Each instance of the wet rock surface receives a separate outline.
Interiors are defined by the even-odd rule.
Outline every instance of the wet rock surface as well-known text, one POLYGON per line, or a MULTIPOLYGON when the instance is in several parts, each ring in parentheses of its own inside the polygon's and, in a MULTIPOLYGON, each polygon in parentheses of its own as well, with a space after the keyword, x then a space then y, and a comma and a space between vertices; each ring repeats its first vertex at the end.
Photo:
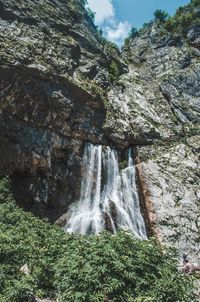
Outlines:
POLYGON ((49 1, 41 2, 29 0, 24 2, 1 0, 0 5, 0 137, 1 150, 0 175, 10 175, 14 193, 18 203, 40 216, 48 216, 51 221, 55 221, 67 211, 69 204, 79 197, 81 174, 81 160, 84 142, 88 141, 101 144, 108 144, 109 140, 102 129, 106 113, 104 102, 105 96, 104 90, 110 85, 109 65, 113 60, 121 73, 125 71, 126 65, 122 60, 118 51, 110 44, 104 41, 97 31, 86 11, 82 1, 49 1))
POLYGON ((26 208, 40 215, 48 216, 52 219, 56 219, 60 212, 67 210, 68 205, 78 197, 81 176, 80 169, 80 165, 83 141, 90 140, 94 142, 101 141, 103 136, 101 128, 104 118, 105 112, 101 100, 93 99, 91 95, 71 83, 66 79, 61 79, 55 76, 50 77, 42 73, 35 70, 15 68, 4 68, 0 76, 0 83, 2 99, 1 107, 0 120, 1 135, 0 136, 2 156, 0 166, 1 175, 10 174, 13 182, 13 187, 16 197, 20 204, 22 200, 26 208))

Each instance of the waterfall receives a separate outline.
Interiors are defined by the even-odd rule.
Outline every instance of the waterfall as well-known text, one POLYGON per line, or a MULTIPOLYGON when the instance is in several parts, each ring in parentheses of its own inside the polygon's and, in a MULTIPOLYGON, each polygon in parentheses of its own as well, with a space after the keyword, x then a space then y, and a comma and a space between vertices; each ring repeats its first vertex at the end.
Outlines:
POLYGON ((82 162, 83 176, 79 201, 71 205, 69 212, 69 219, 65 228, 68 232, 84 234, 88 233, 95 234, 107 229, 115 233, 119 229, 131 230, 136 236, 143 239, 147 238, 144 221, 140 211, 140 207, 135 178, 135 167, 131 155, 131 149, 128 153, 127 167, 121 171, 119 170, 117 152, 109 147, 102 151, 102 145, 93 145, 89 143, 86 143, 82 162))

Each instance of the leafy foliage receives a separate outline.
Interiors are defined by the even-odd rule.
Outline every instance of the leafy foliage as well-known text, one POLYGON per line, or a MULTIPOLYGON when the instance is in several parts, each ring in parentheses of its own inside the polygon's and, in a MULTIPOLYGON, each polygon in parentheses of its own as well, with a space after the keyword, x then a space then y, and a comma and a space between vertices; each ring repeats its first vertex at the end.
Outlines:
POLYGON ((162 251, 154 240, 148 241, 141 241, 135 240, 129 233, 121 232, 116 235, 112 235, 108 233, 104 233, 100 236, 94 237, 84 237, 82 236, 76 237, 70 249, 66 250, 61 260, 59 261, 55 280, 60 294, 61 301, 93 301, 104 301, 105 296, 114 301, 125 301, 131 297, 132 300, 139 301, 139 297, 143 297, 141 301, 168 302, 183 301, 190 298, 189 282, 177 273, 176 266, 176 262, 172 254, 163 255, 162 251))
POLYGON ((43 297, 47 296, 52 297, 57 296, 60 302, 105 302, 107 297, 120 302, 126 301, 133 302, 157 302, 194 301, 191 294, 192 280, 190 276, 185 277, 177 273, 176 262, 173 251, 164 253, 159 245, 154 240, 144 241, 137 240, 127 232, 120 232, 116 235, 105 232, 97 236, 86 236, 66 234, 63 230, 49 224, 18 208, 15 204, 9 191, 7 180, 0 180, 0 294, 0 301, 9 302, 32 302, 33 296, 43 297), (25 263, 29 267, 30 274, 25 274, 19 271, 25 263))
POLYGON ((131 30, 128 36, 125 40, 124 43, 125 41, 125 45, 127 45, 131 39, 138 36, 138 31, 136 27, 135 29, 134 25, 131 29, 131 30))
POLYGON ((91 19, 93 23, 95 20, 95 12, 93 12, 88 6, 87 11, 88 15, 91 19))
POLYGON ((154 14, 155 19, 161 22, 167 21, 166 20, 169 16, 167 12, 163 10, 158 9, 158 10, 155 11, 154 14))
MULTIPOLYGON (((173 34, 183 36, 181 37, 187 38, 187 34, 190 29, 194 26, 200 26, 199 9, 200 11, 200 0, 191 0, 191 2, 187 5, 178 8, 174 16, 170 17, 166 11, 158 9, 154 12, 154 16, 156 21, 158 21, 158 24, 160 29, 160 33, 161 35, 165 35, 169 33, 169 32, 173 34)), ((143 26, 138 32, 139 35, 145 33, 147 33, 149 28, 150 28, 153 23, 153 21, 148 22, 150 23, 144 23, 143 26)), ((128 45, 132 37, 129 35, 125 40, 125 45, 128 45)))
POLYGON ((116 82, 118 80, 120 73, 117 65, 115 61, 112 60, 109 66, 109 74, 111 82, 116 82))
POLYGON ((83 2, 83 4, 86 8, 87 13, 89 17, 92 21, 94 24, 95 18, 95 12, 94 12, 90 9, 88 5, 88 1, 86 0, 82 0, 83 2))
POLYGON ((137 36, 138 32, 137 28, 133 27, 132 27, 129 35, 131 36, 129 37, 133 37, 137 36))
POLYGON ((195 7, 200 5, 200 0, 191 0, 191 4, 195 7))
POLYGON ((40 220, 18 208, 12 200, 11 202, 12 196, 9 192, 8 184, 7 180, 2 180, 0 183, 1 192, 0 197, 0 294, 0 301, 9 302, 28 301, 28 298, 33 292, 39 296, 49 294, 53 289, 54 271, 52 261, 59 256, 59 245, 62 246, 63 242, 66 242, 65 233, 59 229, 50 225, 45 221, 40 220), (20 268, 25 264, 27 264, 31 272, 30 277, 20 273, 20 268))
POLYGON ((180 34, 184 36, 186 36, 187 33, 191 26, 196 25, 200 25, 200 19, 198 14, 199 13, 195 11, 195 7, 200 6, 200 0, 192 0, 191 3, 183 7, 181 7, 177 10, 175 15, 167 20, 167 21, 164 26, 166 30, 172 32, 180 34))

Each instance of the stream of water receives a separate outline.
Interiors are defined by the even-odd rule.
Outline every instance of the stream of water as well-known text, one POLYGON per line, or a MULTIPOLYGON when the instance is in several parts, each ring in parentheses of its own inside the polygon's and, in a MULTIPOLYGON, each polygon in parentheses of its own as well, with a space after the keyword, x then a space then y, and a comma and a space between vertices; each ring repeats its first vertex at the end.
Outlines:
POLYGON ((79 201, 71 205, 69 212, 69 219, 65 228, 68 232, 84 234, 96 234, 106 229, 114 233, 120 228, 132 231, 138 238, 146 239, 147 237, 144 220, 141 214, 140 207, 135 178, 135 167, 131 155, 131 151, 130 149, 127 155, 127 167, 120 171, 118 161, 117 152, 109 147, 107 147, 102 150, 102 146, 86 143, 82 162, 83 176, 79 201))

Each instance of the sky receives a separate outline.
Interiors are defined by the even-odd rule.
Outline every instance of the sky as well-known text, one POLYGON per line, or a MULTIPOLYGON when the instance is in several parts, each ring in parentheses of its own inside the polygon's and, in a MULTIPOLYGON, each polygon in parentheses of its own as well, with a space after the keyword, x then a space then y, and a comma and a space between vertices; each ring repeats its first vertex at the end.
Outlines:
POLYGON ((88 4, 91 10, 95 12, 95 22, 103 31, 104 36, 109 40, 121 46, 123 43, 124 38, 126 38, 132 27, 141 28, 144 23, 148 22, 153 19, 153 14, 156 9, 162 9, 166 11, 171 15, 173 15, 178 7, 188 4, 191 0, 88 0, 88 4))

